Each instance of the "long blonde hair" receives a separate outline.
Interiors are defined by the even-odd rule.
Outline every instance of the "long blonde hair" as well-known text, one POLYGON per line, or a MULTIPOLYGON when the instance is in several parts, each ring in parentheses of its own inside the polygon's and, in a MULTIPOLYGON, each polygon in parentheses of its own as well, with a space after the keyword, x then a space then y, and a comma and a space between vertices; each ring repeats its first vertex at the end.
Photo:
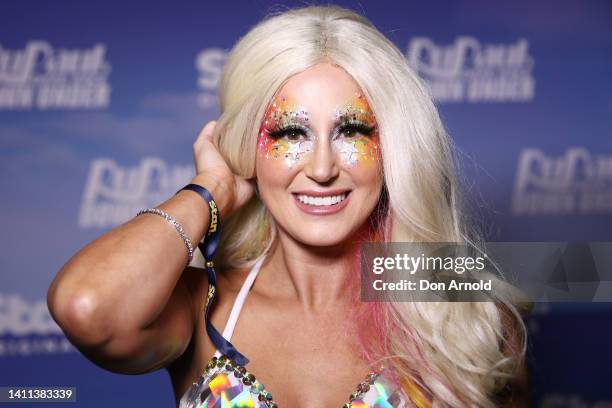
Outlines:
MULTIPOLYGON (((455 153, 428 89, 407 63, 403 54, 365 18, 350 10, 336 6, 308 6, 269 16, 250 30, 233 48, 225 65, 219 85, 219 100, 221 113, 214 140, 235 174, 248 178, 255 176, 256 141, 258 129, 269 101, 288 78, 324 60, 342 67, 360 86, 377 119, 383 156, 384 181, 388 204, 382 235, 385 242, 474 242, 476 235, 465 216, 457 176, 455 153)), ((435 303, 431 302, 388 302, 378 305, 383 314, 381 329, 386 330, 385 343, 365 345, 378 360, 390 361, 405 387, 419 389, 419 395, 433 406, 494 406, 493 394, 512 376, 515 366, 525 351, 525 327, 515 306, 500 298, 499 303, 514 316, 523 346, 508 358, 499 346, 508 340, 503 325, 502 308, 492 302, 435 303)), ((223 223, 224 233, 216 258, 217 263, 231 268, 250 266, 267 253, 276 242, 276 225, 260 198, 256 197, 223 223)))

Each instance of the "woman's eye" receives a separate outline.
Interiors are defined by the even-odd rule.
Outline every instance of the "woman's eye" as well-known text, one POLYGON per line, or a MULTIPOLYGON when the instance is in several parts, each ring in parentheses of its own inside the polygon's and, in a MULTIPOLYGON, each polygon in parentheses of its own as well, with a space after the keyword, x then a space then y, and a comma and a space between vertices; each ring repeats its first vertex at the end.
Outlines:
POLYGON ((372 133, 373 127, 369 127, 364 125, 347 125, 342 127, 341 126, 339 133, 345 137, 350 138, 358 137, 360 135, 364 135, 368 136, 372 133))
POLYGON ((343 129, 342 133, 345 137, 349 137, 350 138, 355 137, 358 133, 358 131, 356 129, 352 128, 348 128, 344 130, 343 129))
POLYGON ((301 139, 304 135, 302 131, 295 131, 291 130, 286 132, 285 135, 287 139, 293 141, 297 141, 301 139))

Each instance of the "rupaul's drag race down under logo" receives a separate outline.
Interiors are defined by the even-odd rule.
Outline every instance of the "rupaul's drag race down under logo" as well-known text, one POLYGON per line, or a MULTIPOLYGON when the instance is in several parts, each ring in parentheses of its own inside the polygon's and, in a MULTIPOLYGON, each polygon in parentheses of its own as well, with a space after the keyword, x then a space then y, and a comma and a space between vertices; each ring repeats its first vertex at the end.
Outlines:
POLYGON ((60 109, 94 109, 107 108, 110 103, 111 87, 107 79, 112 68, 105 58, 106 48, 105 44, 96 44, 90 48, 78 49, 55 48, 46 41, 29 41, 23 49, 10 50, 0 45, 0 110, 28 110, 37 109, 41 110, 60 109))

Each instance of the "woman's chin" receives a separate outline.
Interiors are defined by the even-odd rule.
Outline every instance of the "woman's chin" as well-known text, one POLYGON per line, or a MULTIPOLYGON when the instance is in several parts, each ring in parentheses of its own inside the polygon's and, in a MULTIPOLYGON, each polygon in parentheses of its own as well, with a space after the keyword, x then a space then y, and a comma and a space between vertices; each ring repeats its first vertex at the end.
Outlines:
POLYGON ((302 244, 314 247, 334 247, 339 245, 348 243, 348 239, 349 235, 348 230, 344 232, 344 228, 337 228, 333 229, 329 229, 313 230, 307 231, 303 229, 296 231, 293 235, 294 239, 302 244))

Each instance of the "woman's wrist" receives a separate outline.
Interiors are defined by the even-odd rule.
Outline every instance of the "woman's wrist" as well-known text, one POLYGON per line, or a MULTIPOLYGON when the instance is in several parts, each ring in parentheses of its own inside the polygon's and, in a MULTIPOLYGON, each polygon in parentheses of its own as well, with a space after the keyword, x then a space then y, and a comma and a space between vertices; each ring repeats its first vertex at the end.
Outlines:
POLYGON ((226 216, 230 213, 233 201, 232 190, 228 184, 222 181, 214 175, 210 174, 200 173, 193 178, 190 183, 199 185, 207 189, 212 196, 219 210, 220 216, 226 216))

